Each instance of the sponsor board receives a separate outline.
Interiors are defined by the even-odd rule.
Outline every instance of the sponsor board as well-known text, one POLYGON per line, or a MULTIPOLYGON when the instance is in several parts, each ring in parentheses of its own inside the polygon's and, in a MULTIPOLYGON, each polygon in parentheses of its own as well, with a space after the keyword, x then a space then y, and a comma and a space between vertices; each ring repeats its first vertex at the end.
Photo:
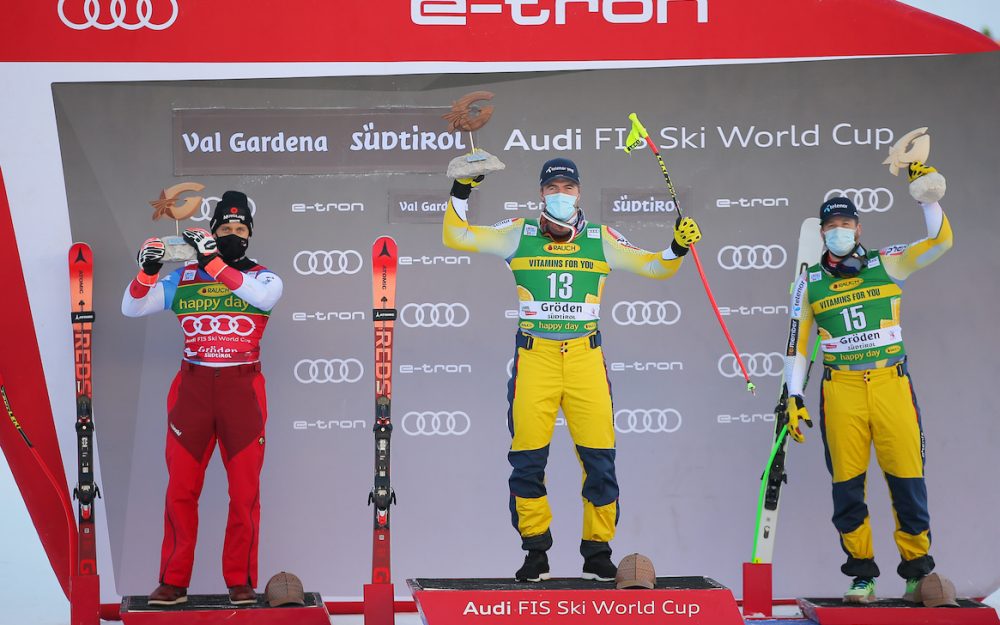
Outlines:
MULTIPOLYGON (((671 223, 677 218, 676 206, 666 189, 660 188, 601 188, 601 200, 600 217, 603 223, 618 223, 660 221, 671 223)), ((687 189, 680 189, 678 199, 683 205, 687 197, 687 189)))
POLYGON ((225 174, 320 174, 343 173, 437 173, 445 170, 450 159, 470 150, 466 138, 461 132, 448 130, 440 116, 451 109, 444 107, 401 107, 389 109, 320 108, 243 109, 239 108, 175 109, 173 113, 173 142, 174 174, 180 175, 225 174))
MULTIPOLYGON (((441 191, 390 189, 388 193, 388 223, 442 223, 447 206, 448 200, 448 192, 441 191)), ((473 204, 473 198, 469 198, 469 204, 471 209, 473 204)))

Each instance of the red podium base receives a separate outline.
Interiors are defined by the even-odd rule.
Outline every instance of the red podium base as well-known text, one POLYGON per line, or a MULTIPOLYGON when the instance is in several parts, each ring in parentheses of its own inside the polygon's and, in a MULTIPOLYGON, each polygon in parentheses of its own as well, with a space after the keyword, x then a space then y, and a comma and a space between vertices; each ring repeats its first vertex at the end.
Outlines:
POLYGON ((743 565, 743 613, 744 617, 760 618, 772 616, 773 603, 772 598, 772 565, 768 563, 745 563, 743 565))
POLYGON ((944 607, 928 608, 906 602, 900 599, 882 599, 866 605, 846 604, 839 598, 798 598, 797 602, 804 615, 822 625, 1000 625, 996 610, 979 602, 965 599, 958 599, 959 607, 944 607))
POLYGON ((263 595, 258 594, 257 604, 238 606, 231 605, 227 595, 189 595, 187 603, 171 606, 148 606, 147 596, 128 596, 123 598, 121 608, 121 620, 128 625, 329 625, 331 619, 319 593, 305 593, 306 604, 302 606, 295 605, 272 608, 267 605, 263 595))
POLYGON ((394 625, 394 587, 390 582, 380 584, 365 584, 363 588, 363 609, 365 625, 394 625))
POLYGON ((425 625, 643 625, 681 623, 688 625, 744 625, 731 590, 708 578, 700 577, 658 577, 655 589, 616 589, 613 582, 596 582, 573 578, 554 579, 539 583, 519 583, 506 579, 412 579, 407 581, 425 625))
POLYGON ((100 625, 100 588, 99 575, 72 575, 70 584, 71 592, 70 602, 71 610, 71 625, 100 625))

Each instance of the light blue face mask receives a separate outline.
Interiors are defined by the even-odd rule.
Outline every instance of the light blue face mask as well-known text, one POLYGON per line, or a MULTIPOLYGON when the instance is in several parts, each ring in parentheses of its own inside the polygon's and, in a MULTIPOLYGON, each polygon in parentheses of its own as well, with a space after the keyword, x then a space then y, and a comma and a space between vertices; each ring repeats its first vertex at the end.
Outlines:
POLYGON ((824 234, 824 239, 827 247, 835 256, 845 256, 853 250, 856 245, 855 237, 856 235, 856 230, 851 228, 836 227, 826 231, 824 234))
POLYGON ((572 216, 576 209, 575 205, 578 198, 572 195, 561 193, 555 193, 544 196, 546 212, 555 219, 566 223, 572 216))

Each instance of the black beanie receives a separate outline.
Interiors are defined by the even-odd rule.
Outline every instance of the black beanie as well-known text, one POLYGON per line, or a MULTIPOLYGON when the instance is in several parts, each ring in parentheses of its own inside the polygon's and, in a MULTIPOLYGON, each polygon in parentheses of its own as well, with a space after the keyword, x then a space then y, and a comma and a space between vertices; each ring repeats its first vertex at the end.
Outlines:
POLYGON ((251 237, 253 232, 253 217, 250 210, 247 195, 241 192, 229 190, 225 192, 216 205, 210 224, 210 229, 213 234, 218 227, 224 223, 233 222, 238 222, 247 226, 251 237))

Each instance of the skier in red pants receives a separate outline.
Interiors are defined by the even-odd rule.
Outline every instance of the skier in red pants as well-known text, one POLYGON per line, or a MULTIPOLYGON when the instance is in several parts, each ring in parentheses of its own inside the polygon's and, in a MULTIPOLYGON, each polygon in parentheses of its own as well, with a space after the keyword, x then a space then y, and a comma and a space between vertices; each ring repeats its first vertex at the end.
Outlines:
POLYGON ((169 477, 166 495, 164 533, 158 586, 147 600, 151 605, 173 605, 186 602, 193 564, 198 522, 198 503, 206 469, 218 441, 229 484, 230 501, 222 560, 224 577, 232 604, 256 603, 257 555, 259 520, 259 477, 264 456, 266 411, 265 381, 260 371, 259 346, 270 312, 282 294, 281 278, 245 255, 254 226, 246 194, 228 190, 216 205, 209 231, 191 227, 182 234, 185 241, 196 250, 196 259, 157 281, 166 248, 159 238, 146 239, 137 257, 140 271, 123 295, 122 312, 134 318, 169 309, 176 314, 185 338, 183 361, 168 393, 166 459, 169 477))

